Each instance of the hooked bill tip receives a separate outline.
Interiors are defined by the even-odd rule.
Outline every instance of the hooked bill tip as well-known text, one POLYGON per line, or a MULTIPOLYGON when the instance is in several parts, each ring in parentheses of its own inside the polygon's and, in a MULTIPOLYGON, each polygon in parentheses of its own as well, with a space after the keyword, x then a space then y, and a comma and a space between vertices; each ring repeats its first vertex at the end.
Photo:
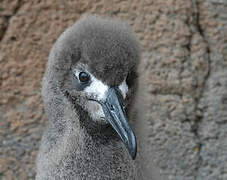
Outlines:
POLYGON ((131 138, 130 143, 131 143, 127 148, 129 152, 129 153, 131 156, 133 160, 135 160, 137 152, 137 148, 136 137, 133 132, 132 130, 131 133, 131 138))

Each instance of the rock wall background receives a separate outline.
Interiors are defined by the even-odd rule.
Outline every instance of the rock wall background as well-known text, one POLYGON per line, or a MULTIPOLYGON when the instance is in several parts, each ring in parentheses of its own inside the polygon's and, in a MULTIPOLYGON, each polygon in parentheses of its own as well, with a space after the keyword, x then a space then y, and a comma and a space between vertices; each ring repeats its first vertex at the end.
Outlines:
MULTIPOLYGON (((0 179, 4 180, 19 179, 26 180, 35 178, 35 159, 37 154, 39 143, 46 120, 44 113, 40 92, 40 84, 44 71, 50 49, 55 41, 62 32, 76 21, 83 13, 95 13, 100 15, 118 17, 130 23, 143 48, 143 57, 140 72, 144 74, 147 101, 146 118, 146 139, 148 146, 150 166, 154 166, 164 179, 175 180, 227 180, 227 0, 221 0, 89 0, 69 0, 65 1, 45 0, 0 0, 0 179)), ((152 175, 151 179, 157 179, 152 175)))

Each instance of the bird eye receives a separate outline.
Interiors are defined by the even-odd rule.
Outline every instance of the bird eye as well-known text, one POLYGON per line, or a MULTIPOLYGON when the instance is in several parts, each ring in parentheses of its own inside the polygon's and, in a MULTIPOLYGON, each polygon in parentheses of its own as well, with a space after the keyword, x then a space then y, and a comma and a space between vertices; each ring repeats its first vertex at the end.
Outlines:
POLYGON ((131 88, 134 84, 138 76, 136 72, 134 71, 133 71, 129 73, 126 79, 126 82, 129 88, 131 88))
POLYGON ((84 83, 88 82, 90 79, 90 77, 88 73, 84 72, 80 72, 79 75, 79 80, 84 83))

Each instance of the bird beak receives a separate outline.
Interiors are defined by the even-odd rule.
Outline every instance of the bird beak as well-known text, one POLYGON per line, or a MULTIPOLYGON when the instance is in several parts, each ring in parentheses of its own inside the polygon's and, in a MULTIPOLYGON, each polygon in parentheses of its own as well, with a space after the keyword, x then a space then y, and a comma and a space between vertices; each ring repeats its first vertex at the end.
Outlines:
POLYGON ((105 102, 99 102, 102 106, 105 116, 106 120, 111 124, 113 128, 117 133, 118 134, 125 145, 127 149, 133 160, 134 160, 136 156, 137 150, 136 138, 132 130, 127 121, 125 112, 123 106, 122 108, 123 100, 124 100, 118 89, 112 88, 110 88, 107 93, 107 97, 105 102))

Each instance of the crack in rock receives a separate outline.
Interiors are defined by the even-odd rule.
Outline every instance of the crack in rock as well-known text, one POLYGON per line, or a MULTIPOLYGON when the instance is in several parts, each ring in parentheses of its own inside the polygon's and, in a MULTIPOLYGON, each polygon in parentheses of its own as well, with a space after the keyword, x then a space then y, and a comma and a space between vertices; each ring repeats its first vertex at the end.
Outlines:
POLYGON ((200 94, 198 99, 196 99, 196 106, 195 111, 197 115, 196 114, 196 119, 193 124, 191 128, 192 128, 192 132, 193 132, 198 141, 197 147, 198 149, 198 162, 195 170, 196 170, 195 174, 196 174, 194 178, 197 179, 199 171, 199 169, 202 164, 203 159, 200 153, 202 148, 203 143, 202 142, 198 132, 199 130, 199 125, 201 121, 203 118, 203 109, 199 107, 199 105, 204 93, 206 84, 209 78, 210 74, 210 62, 211 64, 210 57, 210 50, 209 45, 204 35, 203 29, 202 28, 200 24, 200 16, 199 4, 198 0, 192 0, 195 6, 195 25, 199 34, 200 34, 206 44, 207 57, 208 65, 208 71, 206 75, 205 77, 204 75, 204 80, 202 85, 201 87, 200 94))
POLYGON ((20 8, 22 4, 22 0, 19 0, 11 15, 5 16, 3 16, 3 20, 2 25, 3 27, 1 31, 2 31, 0 35, 0 40, 1 42, 4 37, 8 29, 10 22, 11 18, 15 16, 20 8))

